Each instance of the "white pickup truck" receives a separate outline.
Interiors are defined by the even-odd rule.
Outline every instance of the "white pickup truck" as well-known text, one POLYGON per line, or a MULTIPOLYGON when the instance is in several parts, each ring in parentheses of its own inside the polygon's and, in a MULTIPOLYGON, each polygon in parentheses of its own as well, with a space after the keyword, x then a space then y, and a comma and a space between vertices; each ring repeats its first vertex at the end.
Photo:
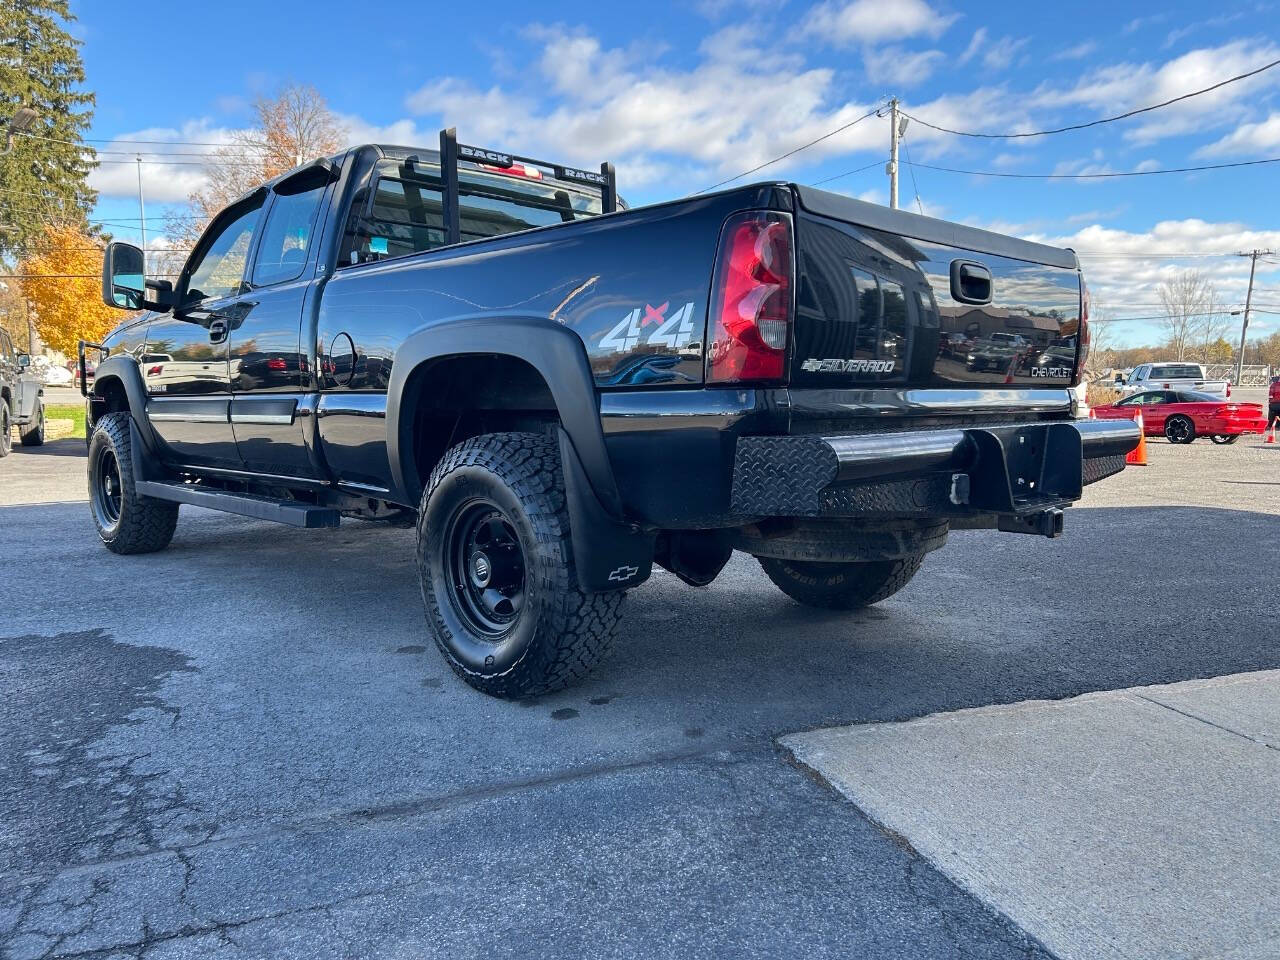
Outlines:
POLYGON ((1144 364, 1137 366, 1118 387, 1125 397, 1151 390, 1191 390, 1225 398, 1230 397, 1230 382, 1225 380, 1206 380, 1203 368, 1199 363, 1168 363, 1144 364))

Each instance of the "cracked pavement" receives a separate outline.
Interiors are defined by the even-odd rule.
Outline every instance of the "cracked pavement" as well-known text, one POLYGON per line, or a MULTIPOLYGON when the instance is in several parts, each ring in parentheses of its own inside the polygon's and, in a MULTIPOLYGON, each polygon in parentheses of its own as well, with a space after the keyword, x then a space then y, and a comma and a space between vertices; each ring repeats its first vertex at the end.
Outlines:
POLYGON ((908 719, 951 710, 1279 667, 1268 577, 1280 558, 1280 512, 1273 477, 1280 455, 1246 440, 1232 448, 1152 446, 1153 466, 1092 488, 1059 542, 976 531, 956 534, 897 598, 854 616, 805 611, 774 590, 751 559, 739 556, 709 590, 694 590, 661 573, 631 595, 614 656, 586 684, 534 703, 509 704, 482 697, 453 678, 426 634, 412 565, 412 532, 346 521, 338 531, 300 531, 184 507, 173 547, 152 557, 116 558, 97 544, 83 499, 83 443, 61 440, 40 453, 18 450, 0 466, 0 510, 9 544, 22 544, 22 580, 66 587, 57 604, 42 590, 9 602, 0 625, 0 957, 127 957, 676 956, 1047 957, 1036 940, 948 879, 901 838, 871 823, 854 805, 788 762, 777 737, 824 726, 908 719))

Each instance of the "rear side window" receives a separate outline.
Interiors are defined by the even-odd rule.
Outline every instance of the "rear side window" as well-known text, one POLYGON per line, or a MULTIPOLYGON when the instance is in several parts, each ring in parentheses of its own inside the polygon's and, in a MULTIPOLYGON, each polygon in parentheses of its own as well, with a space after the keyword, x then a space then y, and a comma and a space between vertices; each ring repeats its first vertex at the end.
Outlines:
MULTIPOLYGON (((442 190, 437 168, 412 162, 385 161, 378 166, 371 199, 367 190, 355 200, 341 259, 343 265, 367 262, 430 250, 445 245, 442 190)), ((477 171, 463 171, 458 219, 462 241, 488 238, 593 216, 601 212, 599 196, 563 188, 556 182, 526 179, 477 171)))
POLYGON ((1171 364, 1153 367, 1150 375, 1152 379, 1168 378, 1173 379, 1201 379, 1202 371, 1200 367, 1193 365, 1171 364))

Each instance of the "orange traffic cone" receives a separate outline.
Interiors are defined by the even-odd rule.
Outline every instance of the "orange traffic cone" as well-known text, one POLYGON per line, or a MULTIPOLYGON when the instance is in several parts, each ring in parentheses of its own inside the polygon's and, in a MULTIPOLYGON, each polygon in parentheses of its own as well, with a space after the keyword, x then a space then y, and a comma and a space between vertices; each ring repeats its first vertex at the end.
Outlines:
POLYGON ((1013 374, 1014 368, 1017 362, 1017 356, 1011 360, 1006 372, 1005 378, 1003 382, 1007 385, 1015 383, 1013 374))
POLYGON ((1125 461, 1127 465, 1139 465, 1144 466, 1148 465, 1146 447, 1144 422, 1141 410, 1139 410, 1135 419, 1139 429, 1140 438, 1137 446, 1126 455, 1125 461))
POLYGON ((1280 416, 1277 416, 1272 422, 1270 431, 1267 436, 1265 442, 1269 444, 1273 444, 1276 443, 1276 435, 1277 423, 1280 423, 1280 416))

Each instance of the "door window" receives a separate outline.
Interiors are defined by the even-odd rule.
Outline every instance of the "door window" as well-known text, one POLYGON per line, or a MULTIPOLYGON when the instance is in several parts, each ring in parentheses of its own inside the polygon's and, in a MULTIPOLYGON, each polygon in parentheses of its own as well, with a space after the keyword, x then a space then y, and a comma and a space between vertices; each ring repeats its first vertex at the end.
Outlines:
POLYGON ((184 303, 189 304, 225 298, 240 293, 253 234, 258 221, 262 200, 257 198, 239 209, 224 215, 225 219, 215 222, 200 244, 198 256, 188 268, 188 279, 184 303))
POLYGON ((277 195, 266 218, 252 276, 253 286, 261 286, 284 282, 295 279, 302 274, 312 242, 319 208, 328 184, 321 184, 315 188, 295 193, 277 195))

